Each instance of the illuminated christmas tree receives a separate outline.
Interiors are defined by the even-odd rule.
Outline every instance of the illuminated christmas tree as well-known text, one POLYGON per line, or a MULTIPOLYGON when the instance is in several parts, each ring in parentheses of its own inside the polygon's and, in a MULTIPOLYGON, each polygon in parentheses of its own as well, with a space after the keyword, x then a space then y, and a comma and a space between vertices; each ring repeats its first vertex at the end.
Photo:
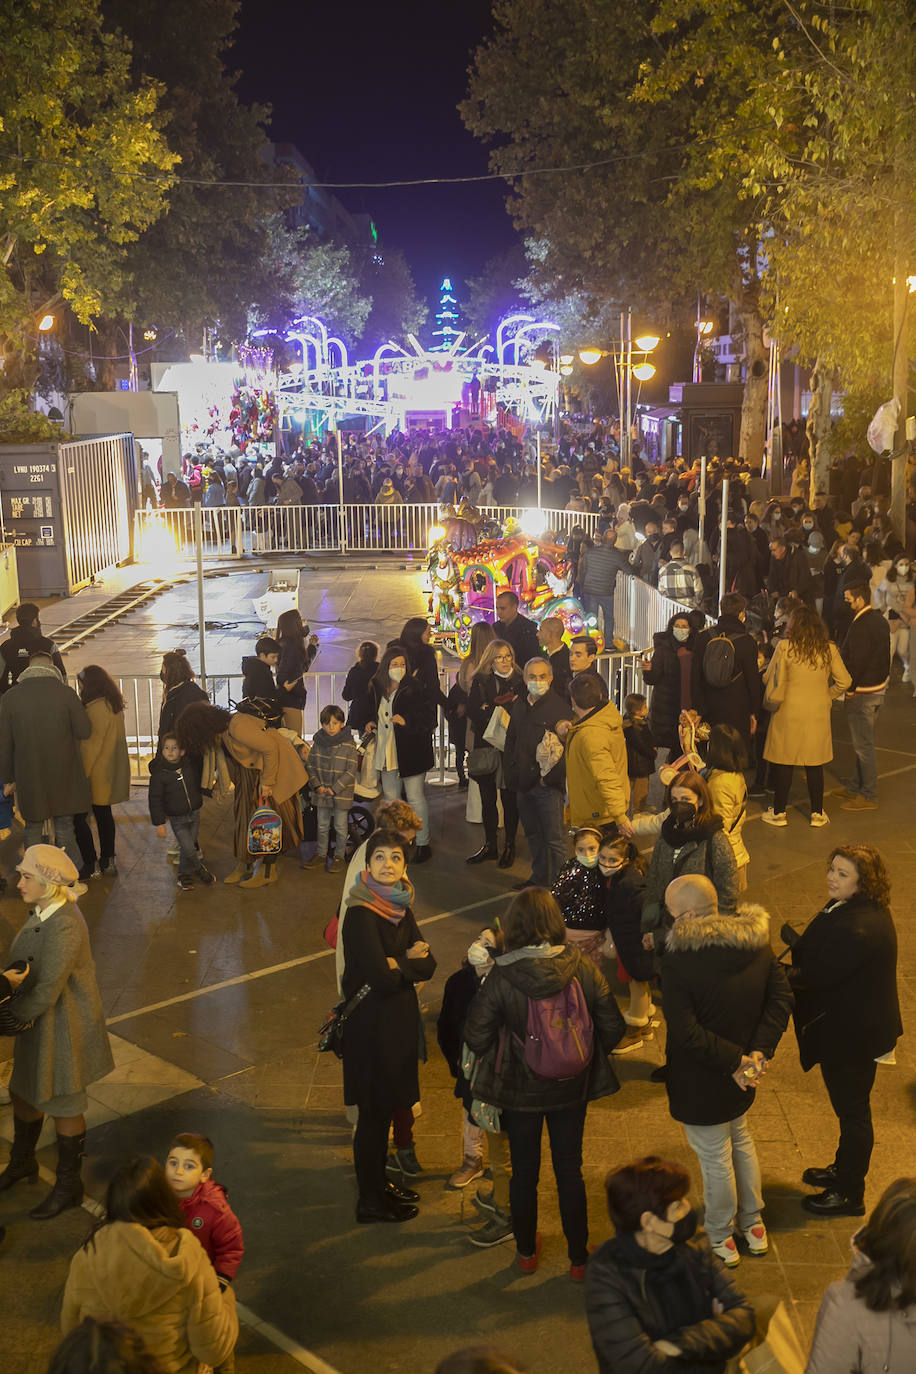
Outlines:
POLYGON ((430 351, 449 352, 461 332, 458 327, 460 313, 450 278, 445 276, 440 287, 440 301, 436 316, 436 327, 433 331, 434 342, 430 351))

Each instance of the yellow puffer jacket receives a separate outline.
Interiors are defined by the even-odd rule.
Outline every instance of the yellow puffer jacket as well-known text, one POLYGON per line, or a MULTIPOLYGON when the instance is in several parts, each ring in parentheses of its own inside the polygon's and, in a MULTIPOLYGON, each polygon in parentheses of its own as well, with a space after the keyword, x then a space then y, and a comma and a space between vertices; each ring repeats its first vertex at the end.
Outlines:
POLYGON ((610 701, 573 725, 568 733, 566 743, 566 771, 571 825, 576 828, 588 825, 598 826, 626 818, 630 795, 626 748, 621 717, 616 707, 610 701))
POLYGON ((749 862, 749 855, 743 840, 743 830, 746 814, 747 787, 743 774, 714 769, 706 776, 715 811, 722 817, 723 829, 733 848, 736 866, 740 868, 749 862))

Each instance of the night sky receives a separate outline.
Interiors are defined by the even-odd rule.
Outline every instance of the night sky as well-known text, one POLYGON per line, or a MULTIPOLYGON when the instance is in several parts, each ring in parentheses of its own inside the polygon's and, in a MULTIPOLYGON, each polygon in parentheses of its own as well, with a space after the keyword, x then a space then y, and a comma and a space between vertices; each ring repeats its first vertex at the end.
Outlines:
MULTIPOLYGON (((242 0, 240 30, 230 64, 242 72, 238 88, 243 100, 267 102, 273 107, 271 138, 296 144, 324 181, 380 181, 443 176, 478 175, 487 171, 487 150, 465 130, 455 106, 465 95, 470 54, 491 27, 488 0, 444 1, 400 0, 384 5, 344 0, 242 0)), ((442 277, 449 274, 458 285, 479 272, 488 258, 510 246, 517 237, 504 207, 505 183, 496 181, 466 185, 335 191, 345 206, 354 213, 369 212, 375 221, 383 244, 404 249, 421 295, 434 304, 442 277)))

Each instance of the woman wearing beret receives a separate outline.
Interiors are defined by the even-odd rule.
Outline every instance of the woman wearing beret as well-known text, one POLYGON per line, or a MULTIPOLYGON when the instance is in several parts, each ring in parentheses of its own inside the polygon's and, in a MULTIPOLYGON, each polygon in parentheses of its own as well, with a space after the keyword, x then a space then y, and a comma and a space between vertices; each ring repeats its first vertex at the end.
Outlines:
POLYGON ((81 1164, 85 1141, 86 1086, 104 1077, 114 1068, 85 922, 76 904, 77 869, 63 851, 49 844, 29 846, 18 868, 20 897, 30 906, 30 915, 12 943, 9 962, 25 960, 29 971, 14 1000, 17 1019, 35 1024, 15 1038, 13 1070, 9 1086, 14 1112, 14 1140, 6 1169, 0 1175, 0 1193, 24 1178, 34 1183, 39 1173, 35 1150, 45 1114, 53 1117, 57 1134, 58 1160, 56 1182, 47 1197, 30 1212, 34 1219, 48 1219, 82 1202, 81 1164))

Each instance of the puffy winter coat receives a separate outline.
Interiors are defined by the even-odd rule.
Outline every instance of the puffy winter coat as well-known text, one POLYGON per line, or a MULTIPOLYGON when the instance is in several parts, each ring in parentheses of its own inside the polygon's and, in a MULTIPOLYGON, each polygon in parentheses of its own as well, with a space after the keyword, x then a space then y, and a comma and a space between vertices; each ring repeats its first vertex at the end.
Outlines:
POLYGON ((608 1057, 627 1029, 602 973, 572 946, 544 946, 499 956, 471 1006, 463 1033, 467 1046, 483 1059, 473 1089, 476 1098, 506 1109, 525 1111, 549 1111, 567 1108, 617 1092, 620 1085, 608 1057), (538 1000, 560 993, 575 978, 579 980, 594 1026, 594 1051, 590 1066, 574 1078, 558 1080, 536 1076, 524 1058, 529 999, 538 1000))
POLYGON ((718 1125, 743 1115, 754 1102, 755 1090, 739 1088, 732 1077, 743 1055, 757 1049, 771 1060, 787 1026, 793 1001, 786 975, 771 952, 769 914, 761 907, 747 904, 732 915, 678 918, 668 933, 661 971, 667 1029, 667 1063, 666 1086, 672 1118, 693 1125, 718 1125))
POLYGON ((603 825, 626 818, 630 795, 626 745, 620 713, 612 702, 608 702, 575 723, 568 732, 565 749, 567 785, 570 809, 570 825, 576 828, 586 825, 603 825))
POLYGON ((201 775, 200 760, 185 757, 176 763, 169 763, 161 758, 154 758, 149 764, 150 778, 148 793, 148 802, 151 821, 156 826, 163 825, 168 817, 187 816, 202 808, 201 775))
POLYGON ((158 1359, 168 1374, 198 1374, 201 1366, 215 1366, 230 1357, 239 1331, 232 1288, 221 1291, 215 1271, 193 1232, 162 1227, 149 1230, 138 1224, 115 1221, 102 1227, 73 1257, 65 1287, 60 1325, 66 1335, 88 1316, 100 1321, 123 1321, 135 1329, 149 1353, 158 1359))
POLYGON ((229 1203, 226 1189, 211 1178, 200 1182, 190 1197, 178 1199, 187 1226, 198 1239, 219 1277, 230 1281, 235 1277, 244 1253, 242 1228, 229 1203))
MULTIPOLYGON (((649 717, 650 729, 660 748, 673 749, 675 758, 682 752, 678 732, 679 713, 690 703, 682 699, 681 653, 691 653, 693 635, 683 646, 674 639, 670 628, 654 635, 651 667, 642 669, 643 680, 652 687, 649 705, 649 717)), ((690 676, 689 670, 686 677, 689 684, 690 676)))
POLYGON ((736 866, 733 848, 723 831, 721 818, 715 814, 710 820, 683 831, 676 827, 671 816, 664 820, 650 860, 647 876, 643 910, 643 931, 651 931, 660 924, 662 903, 667 886, 674 878, 687 874, 701 874, 709 878, 716 887, 720 912, 734 912, 738 895, 736 866))
POLYGON ((161 739, 163 734, 172 732, 178 718, 187 705, 208 700, 207 693, 191 678, 172 688, 167 692, 161 706, 158 730, 161 751, 161 739))
POLYGON ((855 1252, 851 1268, 845 1279, 832 1283, 825 1291, 818 1314, 813 1341, 805 1374, 832 1374, 849 1369, 861 1374, 906 1374, 916 1368, 916 1307, 910 1306, 902 1311, 870 1311, 856 1293, 855 1282, 870 1266, 870 1261, 861 1253, 855 1252))

